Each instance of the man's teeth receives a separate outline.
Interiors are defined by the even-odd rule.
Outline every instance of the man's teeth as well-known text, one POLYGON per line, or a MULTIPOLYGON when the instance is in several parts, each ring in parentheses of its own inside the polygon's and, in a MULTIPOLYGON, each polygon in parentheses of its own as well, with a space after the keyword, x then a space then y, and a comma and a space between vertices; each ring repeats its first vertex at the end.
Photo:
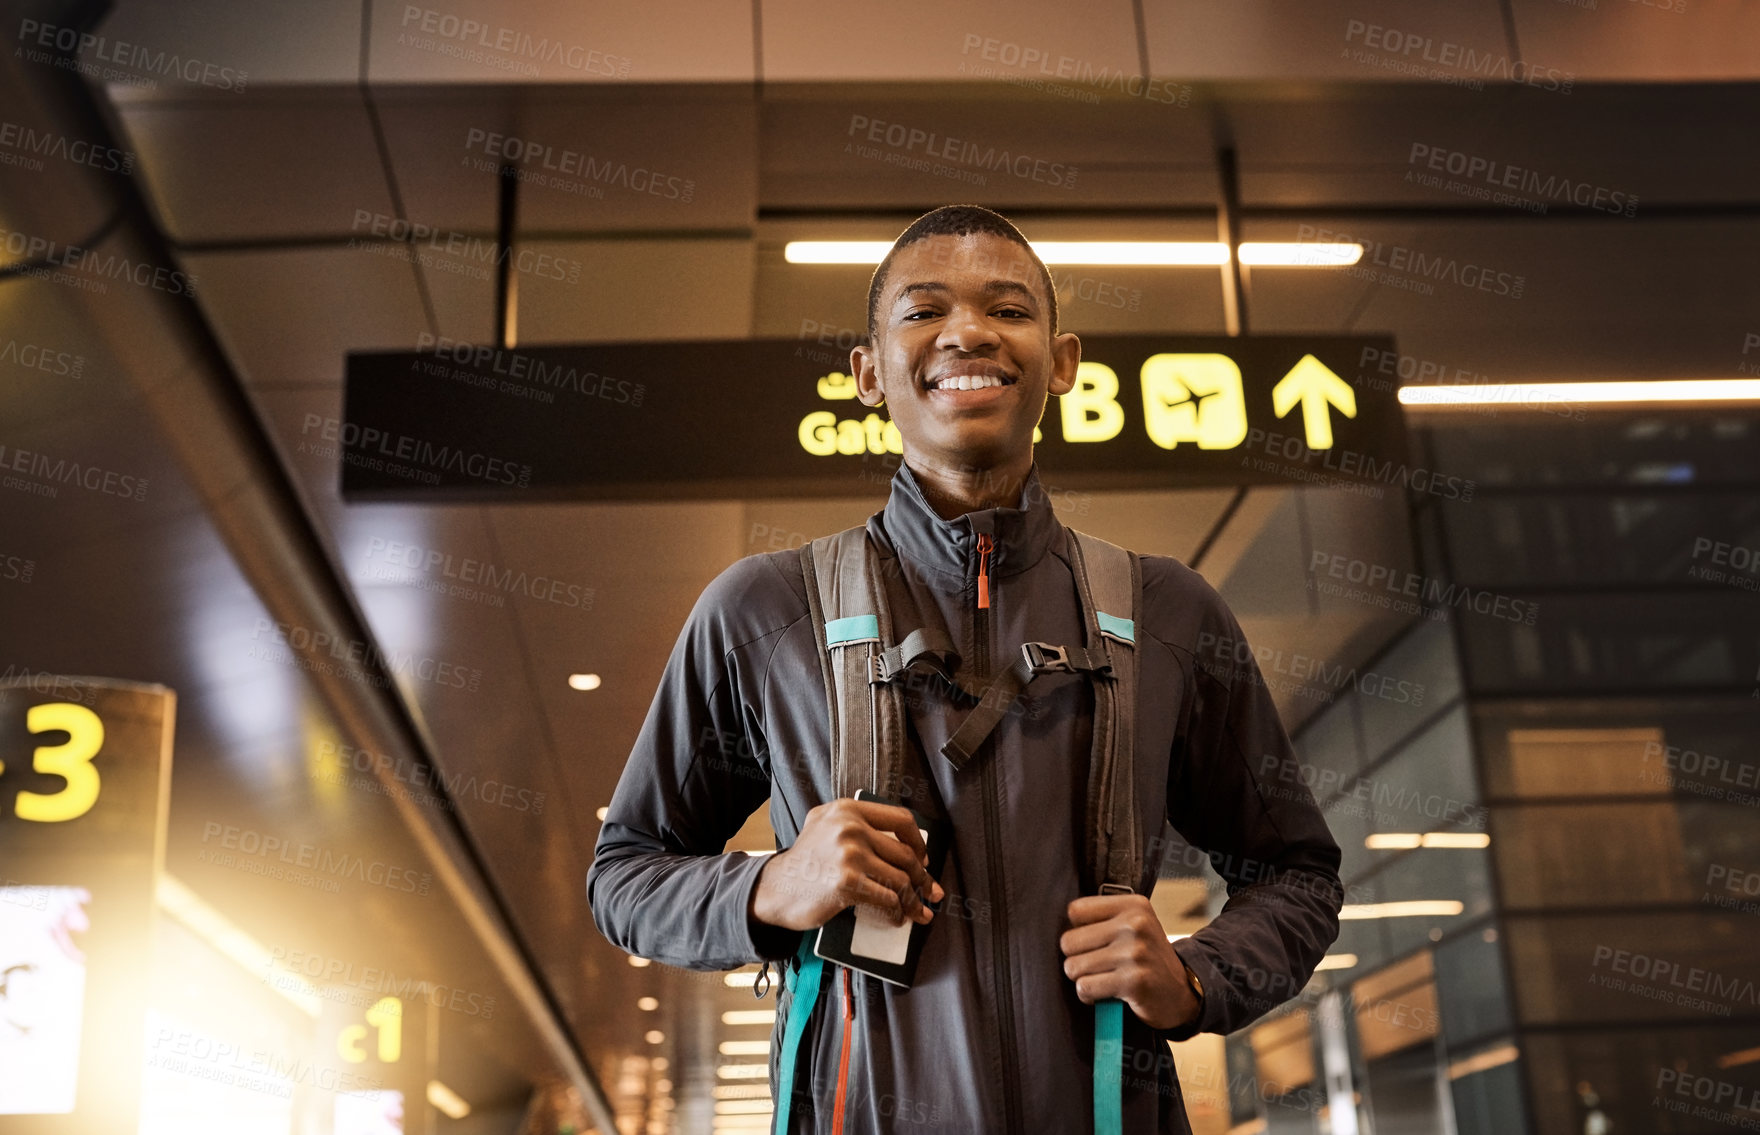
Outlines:
POLYGON ((971 390, 1003 385, 1003 381, 1000 377, 992 375, 955 375, 940 380, 936 385, 936 389, 971 390))

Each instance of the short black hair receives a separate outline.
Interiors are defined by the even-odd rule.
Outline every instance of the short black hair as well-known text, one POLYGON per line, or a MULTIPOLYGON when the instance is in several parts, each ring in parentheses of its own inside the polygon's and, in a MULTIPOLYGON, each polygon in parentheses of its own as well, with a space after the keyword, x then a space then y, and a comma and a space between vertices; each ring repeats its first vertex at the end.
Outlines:
POLYGON ((903 248, 930 237, 946 235, 955 237, 984 233, 1000 237, 1019 246, 1038 269, 1048 303, 1051 335, 1058 334, 1058 309, 1056 291, 1051 275, 1043 262, 1017 227, 1002 215, 982 206, 962 204, 939 207, 919 217, 904 230, 875 270, 870 283, 867 311, 867 331, 870 345, 876 340, 878 305, 887 280, 893 257, 903 248))

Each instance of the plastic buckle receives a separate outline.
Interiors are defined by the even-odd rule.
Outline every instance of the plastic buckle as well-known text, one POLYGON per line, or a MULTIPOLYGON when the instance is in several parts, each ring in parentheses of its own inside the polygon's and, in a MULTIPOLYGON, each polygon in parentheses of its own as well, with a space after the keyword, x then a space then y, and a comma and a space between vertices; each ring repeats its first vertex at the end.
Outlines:
POLYGON ((1066 647, 1040 642, 1024 642, 1021 649, 1023 657, 1034 673, 1051 672, 1075 672, 1068 659, 1066 647))

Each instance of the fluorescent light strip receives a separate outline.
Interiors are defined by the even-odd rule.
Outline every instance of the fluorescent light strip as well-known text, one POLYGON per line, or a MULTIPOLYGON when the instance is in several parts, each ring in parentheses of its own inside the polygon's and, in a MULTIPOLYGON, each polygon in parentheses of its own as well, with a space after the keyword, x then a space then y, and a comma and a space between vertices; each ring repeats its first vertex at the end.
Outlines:
POLYGON ((426 1087, 426 1101, 435 1107, 450 1118, 455 1120, 464 1118, 470 1114, 471 1109, 469 1104, 448 1087, 438 1080, 431 1080, 426 1087))
POLYGON ((233 923, 174 876, 165 873, 160 875, 154 892, 157 905, 255 978, 266 980, 270 988, 315 1020, 321 1016, 322 1004, 318 988, 295 972, 275 973, 271 951, 233 923))
POLYGON ((727 1100, 719 1101, 714 1104, 714 1115, 765 1115, 773 1112, 773 1103, 767 1099, 749 1099, 745 1100, 727 1100))
POLYGON ((770 1089, 767 1085, 728 1084, 730 1085, 716 1085, 711 1092, 713 1099, 752 1099, 761 1097, 768 1100, 770 1089))
POLYGON ((1519 384, 1409 385, 1399 388, 1400 404, 1415 407, 1441 407, 1517 403, 1546 404, 1625 404, 1760 401, 1760 379, 1682 379, 1519 384))
POLYGON ((1322 971, 1353 968, 1357 966, 1359 960, 1356 954, 1344 953, 1324 956, 1316 967, 1316 972, 1322 971))
POLYGON ((720 1015, 723 1025, 756 1025, 773 1026, 775 1018, 775 1009, 757 1009, 755 1010, 735 1010, 725 1011, 720 1015))
POLYGON ((1760 1047, 1756 1047, 1725 1054, 1717 1058, 1717 1066, 1721 1069, 1741 1066, 1760 1061, 1760 1047))
MULTIPOLYGON (((1046 265, 1128 266, 1220 266, 1229 262, 1228 245, 1218 242, 1091 241, 1083 242, 1043 241, 1030 244, 1046 265)), ((1242 242, 1239 257, 1243 265, 1271 267, 1335 267, 1355 264, 1362 256, 1363 246, 1353 243, 1242 242)), ((893 247, 889 241, 790 241, 784 246, 785 261, 795 264, 877 265, 893 247)))
POLYGON ((1429 833, 1383 833, 1371 834, 1364 839, 1366 849, 1391 850, 1420 848, 1483 848, 1489 845, 1490 839, 1488 833, 1462 832, 1433 832, 1429 833))
POLYGON ((1247 266, 1276 267, 1338 267, 1354 265, 1359 261, 1364 250, 1362 245, 1353 243, 1280 242, 1242 242, 1239 247, 1240 263, 1247 266))
POLYGON ((769 1040, 736 1040, 719 1042, 718 1050, 721 1055, 736 1056, 768 1055, 770 1048, 769 1040))
POLYGON ((1338 917, 1342 920, 1365 920, 1396 917, 1455 916, 1463 913, 1464 903, 1454 900, 1416 900, 1373 904, 1345 904, 1338 917))
POLYGON ((731 1080, 760 1079, 768 1079, 768 1063, 745 1063, 721 1065, 716 1070, 718 1078, 731 1080))
POLYGON ((1450 1064, 1448 1070, 1449 1079, 1452 1081, 1510 1063, 1518 1059, 1519 1053, 1515 1045, 1511 1044, 1478 1053, 1450 1064))
POLYGON ((749 988, 755 985, 758 974, 757 970, 730 972, 724 975, 724 984, 729 987, 736 988, 749 988))

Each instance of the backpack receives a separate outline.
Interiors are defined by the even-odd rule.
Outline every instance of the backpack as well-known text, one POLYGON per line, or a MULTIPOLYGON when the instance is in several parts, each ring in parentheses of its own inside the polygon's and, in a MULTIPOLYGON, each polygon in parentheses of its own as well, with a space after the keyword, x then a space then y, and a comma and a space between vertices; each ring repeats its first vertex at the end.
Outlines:
MULTIPOLYGON (((1070 672, 1087 675, 1096 694, 1086 818, 1087 878, 1100 894, 1134 892, 1141 868, 1134 795, 1133 739, 1138 666, 1134 640, 1141 609, 1141 572, 1135 553, 1066 527, 1085 632, 1081 646, 1023 642, 1017 658, 980 687, 958 674, 958 654, 946 629, 931 622, 897 637, 885 593, 880 556, 864 526, 804 544, 799 552, 827 695, 835 797, 853 796, 858 789, 899 796, 905 724, 900 678, 936 674, 974 703, 940 752, 957 769, 963 769, 1030 683, 1043 673, 1070 672)), ((1096 1005, 1094 1088, 1096 1135, 1121 1131, 1123 1002, 1109 999, 1096 1005)), ((798 954, 800 966, 791 986, 798 998, 787 1024, 779 1066, 775 1132, 787 1132, 799 1044, 819 992, 821 962, 806 935, 798 954)))

